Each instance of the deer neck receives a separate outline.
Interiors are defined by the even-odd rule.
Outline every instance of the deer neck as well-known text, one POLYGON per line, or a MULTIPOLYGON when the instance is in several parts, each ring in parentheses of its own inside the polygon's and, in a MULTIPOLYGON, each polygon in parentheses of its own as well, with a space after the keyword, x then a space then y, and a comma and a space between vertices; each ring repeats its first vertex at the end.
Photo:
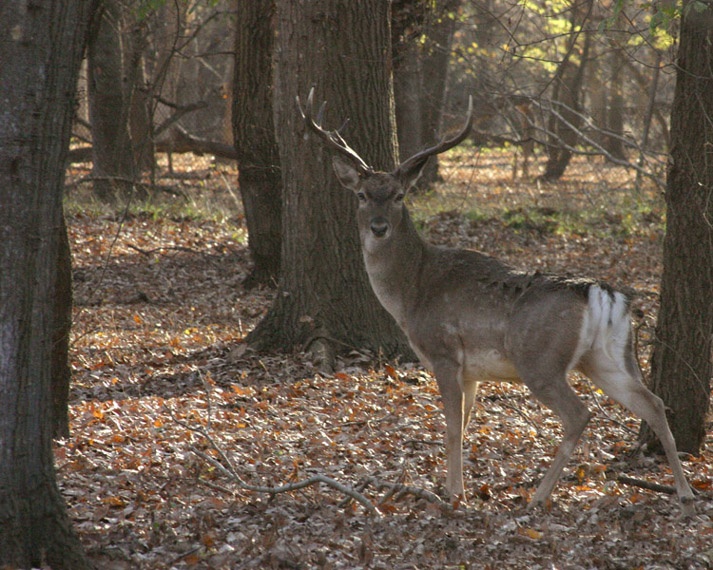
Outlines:
POLYGON ((403 217, 398 225, 394 227, 390 236, 384 239, 362 236, 362 247, 365 264, 371 286, 382 305, 395 319, 404 330, 406 310, 416 299, 417 285, 427 254, 428 246, 418 233, 405 206, 403 217))

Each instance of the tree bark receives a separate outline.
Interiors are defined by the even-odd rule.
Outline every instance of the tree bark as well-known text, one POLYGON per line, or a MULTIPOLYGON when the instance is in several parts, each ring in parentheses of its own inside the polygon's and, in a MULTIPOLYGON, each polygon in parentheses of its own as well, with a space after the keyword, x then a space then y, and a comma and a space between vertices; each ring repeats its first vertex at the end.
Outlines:
POLYGON ((581 103, 581 95, 584 78, 584 73, 592 34, 586 28, 593 4, 593 0, 586 0, 581 3, 574 1, 571 6, 571 38, 564 58, 558 67, 553 80, 552 110, 548 123, 548 159, 545 170, 540 179, 548 181, 559 180, 569 164, 573 153, 571 149, 576 145, 579 137, 579 128, 583 122, 581 103))
POLYGON ((68 402, 71 373, 68 356, 69 346, 69 338, 72 322, 72 275, 70 246, 64 217, 62 214, 57 232, 58 251, 57 256, 57 283, 55 288, 53 321, 54 325, 52 344, 52 399, 53 437, 58 438, 65 438, 69 436, 68 402))
MULTIPOLYGON (((427 146, 436 144, 443 131, 443 113, 446 101, 446 87, 448 80, 448 73, 456 21, 451 13, 457 11, 462 0, 439 0, 433 3, 433 8, 427 16, 425 28, 426 43, 424 47, 421 66, 422 72, 422 137, 427 146)), ((428 159, 421 175, 422 185, 430 185, 440 179, 438 154, 428 159)))
POLYGON ((86 36, 87 23, 94 7, 92 0, 33 2, 22 0, 4 0, 0 5, 0 99, 3 105, 0 114, 0 292, 0 478, 0 566, 13 568, 48 567, 55 569, 84 569, 89 567, 67 515, 66 508, 57 487, 52 455, 52 358, 55 299, 65 157, 69 142, 78 72, 86 36))
POLYGON ((427 8, 423 0, 397 0, 392 3, 391 25, 392 35, 393 85, 395 105, 395 113, 399 151, 399 160, 403 161, 425 148, 422 136, 424 131, 422 122, 423 118, 421 103, 423 97, 420 36, 423 32, 423 24, 427 8))
MULTIPOLYGON (((710 399, 713 340, 713 163, 710 150, 713 143, 713 8, 709 3, 701 10, 702 3, 684 2, 678 55, 677 78, 671 117, 671 152, 666 191, 667 224, 663 256, 664 266, 661 285, 661 305, 658 317, 652 363, 652 388, 664 401, 669 410, 669 422, 679 450, 698 455, 705 438, 705 425, 710 399)), ((647 442, 652 442, 653 436, 649 427, 643 427, 641 437, 647 442)))
POLYGON ((237 13, 232 117, 235 148, 238 154, 239 184, 248 230, 248 244, 254 265, 244 284, 248 288, 258 285, 276 286, 279 277, 281 250, 282 179, 273 116, 273 67, 272 63, 275 32, 275 4, 273 0, 258 2, 251 0, 237 0, 237 13))
POLYGON ((622 48, 617 46, 612 51, 610 58, 610 79, 608 87, 609 97, 609 108, 607 114, 606 128, 609 133, 612 133, 617 136, 606 136, 604 147, 611 156, 621 160, 627 160, 627 155, 623 145, 624 131, 624 117, 625 105, 623 73, 624 63, 624 54, 622 48))
POLYGON ((131 196, 136 170, 132 157, 129 129, 129 115, 130 105, 126 98, 126 90, 123 79, 123 71, 121 37, 121 10, 118 0, 109 0, 103 2, 88 44, 88 90, 89 112, 92 134, 92 158, 95 195, 103 202, 113 203, 119 198, 126 199, 131 196))
MULTIPOLYGON (((461 0, 440 0, 431 4, 420 0, 401 0, 392 4, 392 24, 395 33, 392 42, 394 92, 399 148, 399 158, 401 162, 427 147, 437 143, 442 131, 442 117, 445 104, 447 80, 455 23, 451 13, 457 10, 461 0)), ((433 156, 428 161, 417 183, 417 189, 428 188, 440 178, 438 170, 438 156, 433 156)))
POLYGON ((391 169, 395 165, 396 154, 391 77, 389 0, 366 0, 358 2, 343 0, 280 0, 277 5, 278 38, 276 87, 276 127, 283 177, 283 236, 281 280, 273 306, 247 340, 258 349, 308 349, 316 353, 325 369, 331 365, 335 352, 353 349, 368 349, 391 356, 410 352, 403 334, 378 302, 369 285, 363 263, 356 225, 356 198, 339 186, 332 169, 330 155, 316 137, 310 136, 295 106, 295 95, 300 95, 303 102, 311 86, 316 88, 315 101, 328 101, 324 119, 325 128, 334 129, 351 119, 343 133, 353 148, 374 168, 391 169))

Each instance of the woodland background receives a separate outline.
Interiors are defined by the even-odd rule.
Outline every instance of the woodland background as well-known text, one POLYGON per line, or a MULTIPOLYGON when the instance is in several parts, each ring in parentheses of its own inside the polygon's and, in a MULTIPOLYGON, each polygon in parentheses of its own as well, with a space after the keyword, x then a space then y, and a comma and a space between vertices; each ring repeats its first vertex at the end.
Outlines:
MULTIPOLYGON (((545 510, 524 510, 559 441, 559 423, 521 387, 486 386, 479 397, 477 418, 467 435, 466 474, 470 502, 455 510, 439 499, 444 478, 443 419, 434 379, 416 363, 361 346, 341 346, 327 365, 299 341, 280 350, 256 350, 246 341, 273 307, 279 268, 250 224, 245 148, 259 139, 238 139, 236 62, 241 58, 239 25, 251 2, 181 2, 105 0, 97 13, 110 25, 92 24, 80 81, 64 190, 64 209, 72 260, 71 333, 66 337, 70 382, 67 426, 59 426, 53 453, 59 488, 89 565, 110 569, 157 568, 713 568, 713 499, 709 417, 700 455, 686 455, 685 468, 698 495, 696 520, 683 521, 665 487, 650 491, 622 478, 670 485, 669 468, 638 446, 638 422, 580 377, 572 380, 595 416, 575 457, 545 510), (329 481, 280 493, 265 491, 317 476, 329 481)), ((475 132, 468 142, 441 158, 408 203, 421 231, 432 243, 480 249, 520 268, 598 277, 634 295, 639 360, 648 377, 661 291, 662 249, 668 212, 664 201, 675 85, 680 6, 588 1, 402 0, 391 2, 391 46, 397 131, 401 159, 429 144, 461 120, 469 93, 475 95, 475 132)))

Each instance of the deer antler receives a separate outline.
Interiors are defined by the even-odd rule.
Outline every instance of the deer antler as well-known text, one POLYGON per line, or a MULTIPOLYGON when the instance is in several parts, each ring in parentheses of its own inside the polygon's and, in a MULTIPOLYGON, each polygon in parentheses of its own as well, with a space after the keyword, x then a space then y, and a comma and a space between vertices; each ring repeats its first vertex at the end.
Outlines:
POLYGON ((352 161, 360 174, 370 174, 374 172, 373 168, 368 165, 346 142, 340 134, 338 130, 328 131, 323 129, 321 125, 326 104, 325 101, 321 106, 317 118, 317 123, 312 117, 314 88, 311 88, 307 100, 306 111, 302 106, 299 96, 296 97, 296 102, 301 115, 307 126, 322 139, 326 142, 328 146, 344 155, 352 161))
POLYGON ((412 156, 401 163, 394 172, 395 175, 406 174, 421 167, 425 161, 431 156, 442 153, 457 145, 465 139, 470 133, 472 126, 473 103, 472 96, 470 96, 468 110, 465 124, 459 133, 450 139, 443 138, 437 145, 423 150, 412 156))

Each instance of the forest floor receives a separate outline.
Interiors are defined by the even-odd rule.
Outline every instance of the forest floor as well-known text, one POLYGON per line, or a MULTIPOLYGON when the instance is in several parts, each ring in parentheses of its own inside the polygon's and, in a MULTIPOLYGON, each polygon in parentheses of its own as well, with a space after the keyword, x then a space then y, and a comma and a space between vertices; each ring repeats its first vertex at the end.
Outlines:
MULTIPOLYGON (((393 362, 356 350, 340 357, 335 374, 320 374, 305 354, 257 354, 246 348, 244 338, 266 312, 274 292, 267 289, 245 291, 241 283, 250 270, 245 227, 237 197, 235 168, 178 156, 175 176, 159 180, 173 192, 117 215, 91 201, 81 178, 89 173, 80 164, 69 171, 68 223, 73 252, 75 309, 71 348, 71 437, 55 446, 59 483, 77 532, 95 566, 104 570, 192 568, 385 569, 713 569, 713 426, 703 455, 683 462, 691 483, 699 492, 696 518, 682 521, 675 497, 618 482, 619 475, 670 485, 672 480, 666 461, 642 454, 637 446, 638 421, 582 379, 572 381, 594 416, 548 507, 530 512, 525 507, 553 455, 561 434, 558 421, 520 386, 484 385, 466 441, 465 478, 469 501, 453 511, 436 499, 445 482, 444 421, 434 379, 417 364, 393 362), (245 486, 273 487, 307 480, 315 475, 326 481, 286 493, 248 491, 245 486), (357 492, 348 496, 332 482, 357 492)), ((600 162, 578 158, 558 184, 512 181, 511 156, 502 152, 478 153, 466 148, 443 159, 444 182, 434 194, 410 197, 410 209, 430 242, 481 249, 521 268, 595 276, 636 294, 638 344, 642 367, 647 370, 661 268, 664 204, 655 188, 634 189, 633 174, 600 162)))

